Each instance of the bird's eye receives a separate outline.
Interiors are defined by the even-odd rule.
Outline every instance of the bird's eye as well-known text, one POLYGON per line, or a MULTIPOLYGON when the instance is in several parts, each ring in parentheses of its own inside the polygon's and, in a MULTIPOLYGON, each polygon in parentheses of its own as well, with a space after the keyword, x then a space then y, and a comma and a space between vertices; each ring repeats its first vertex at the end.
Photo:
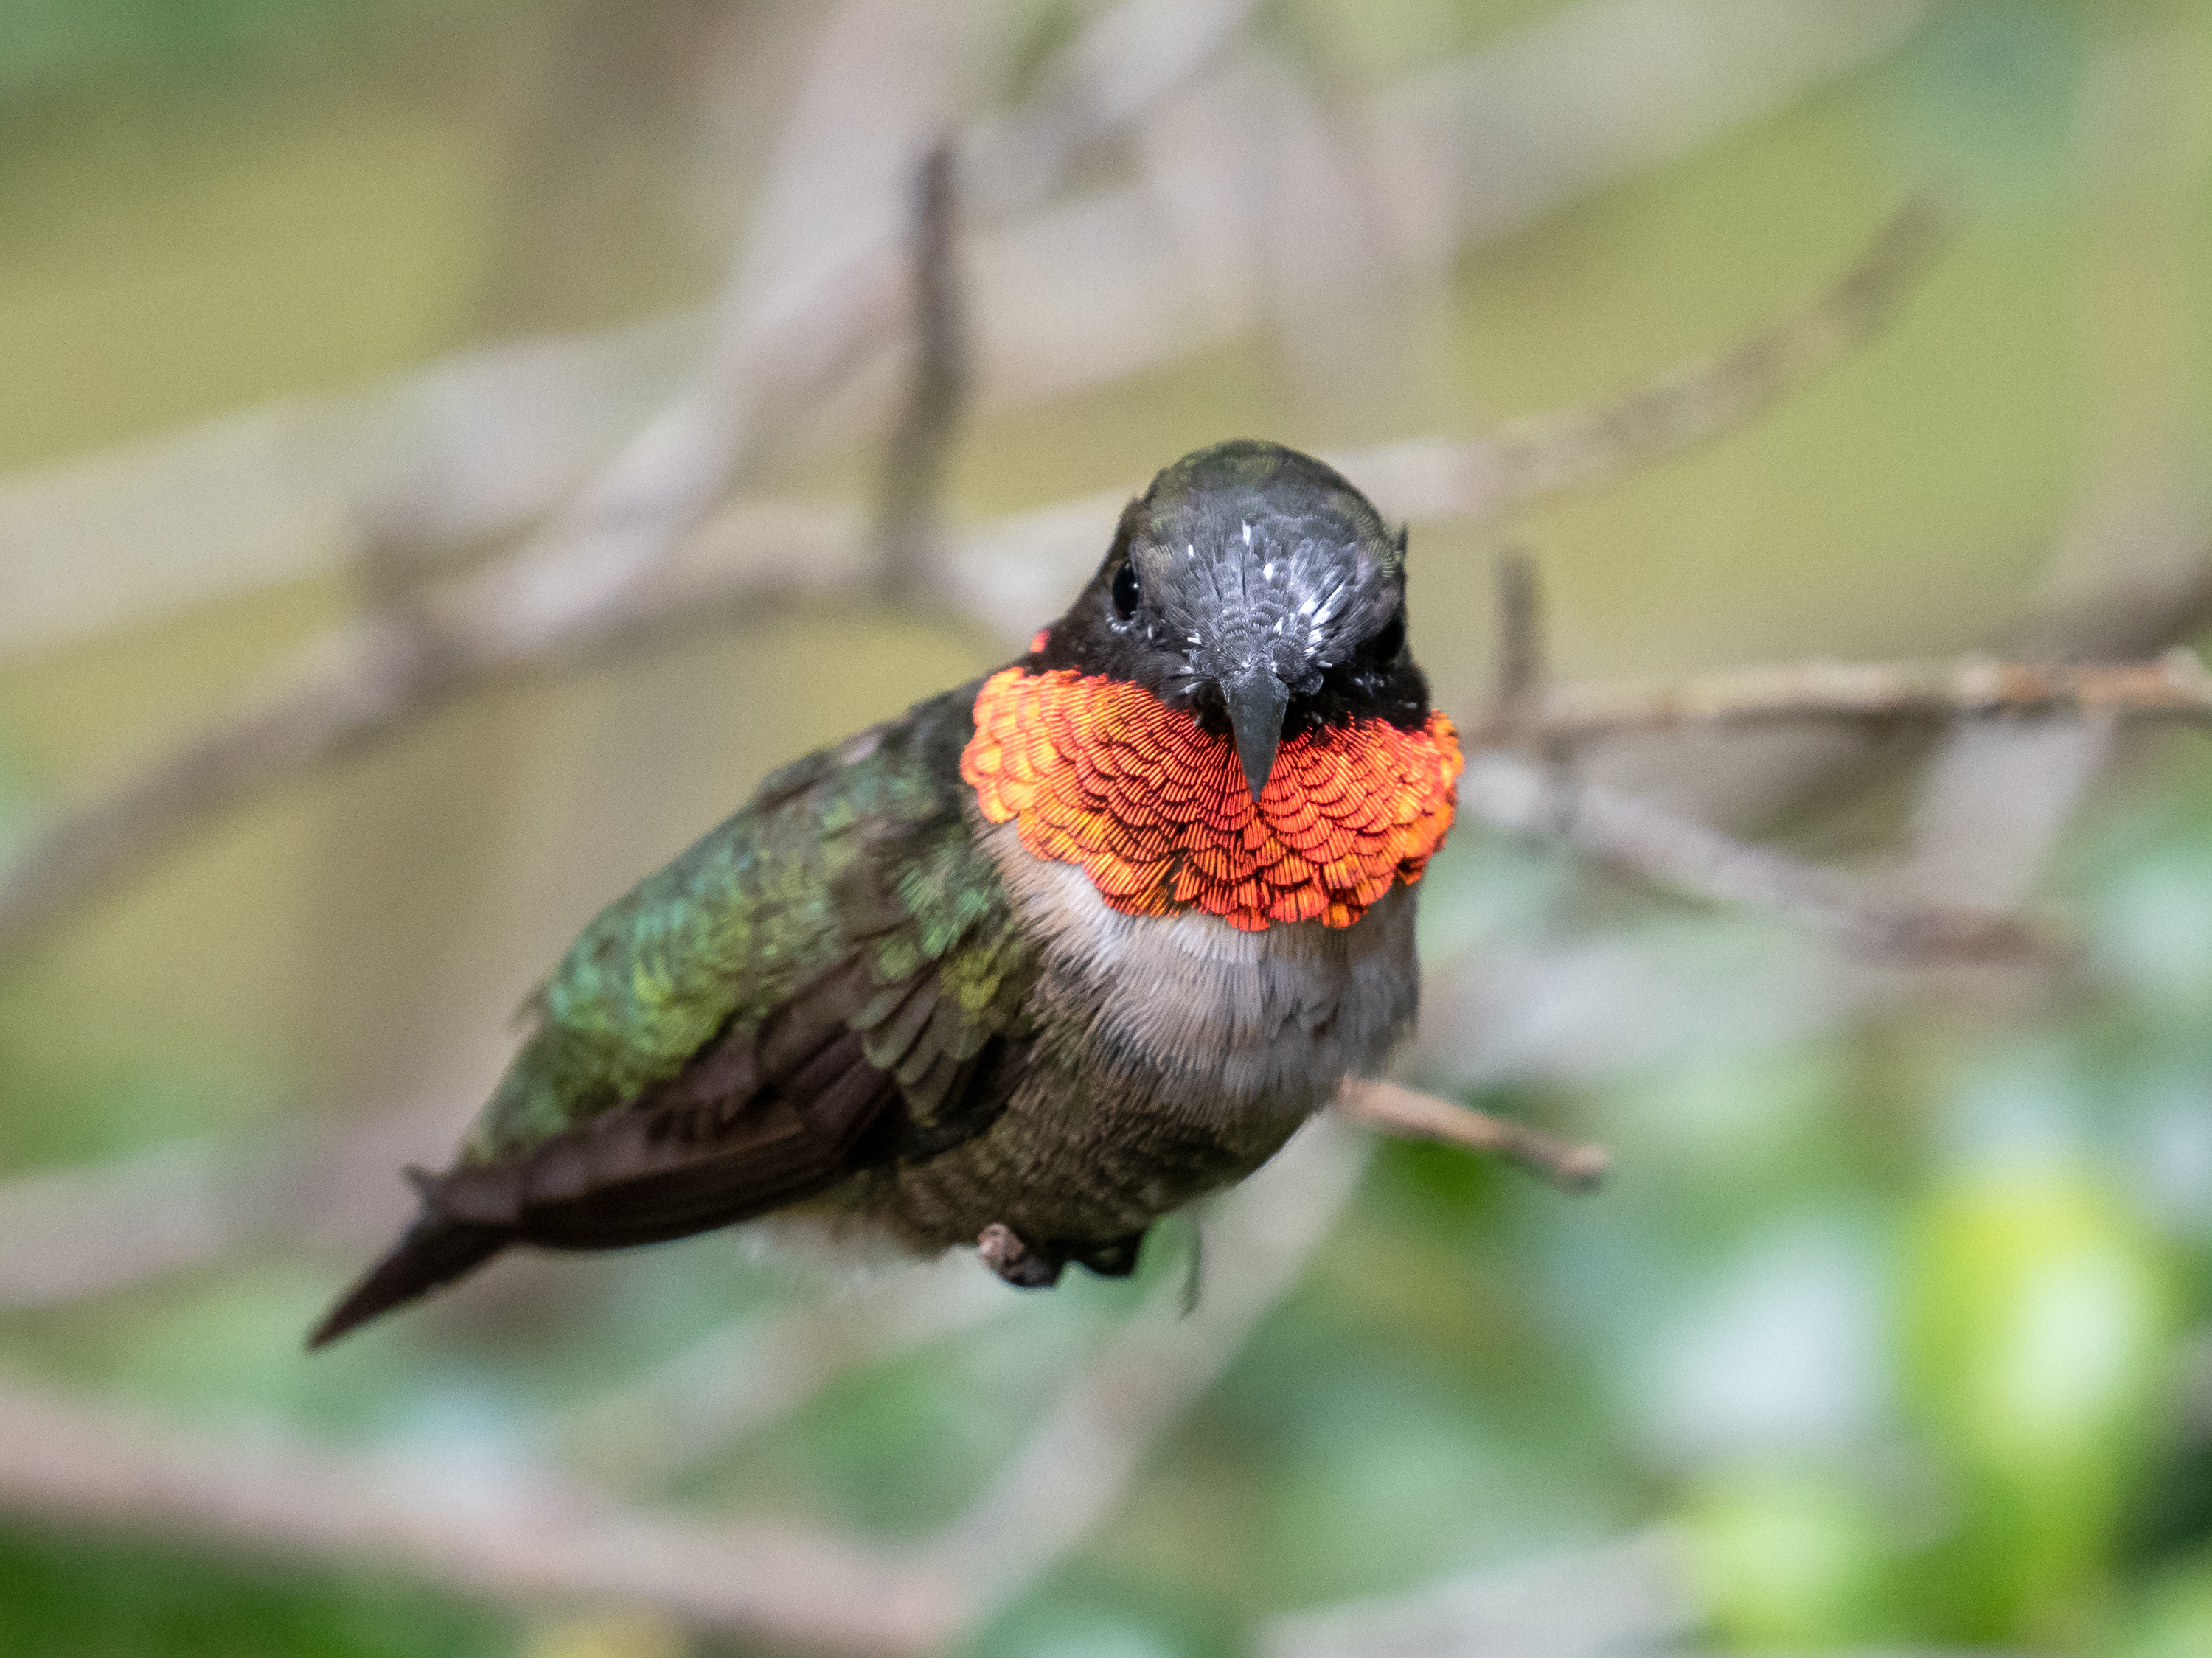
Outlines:
POLYGON ((1364 643, 1364 650, 1372 659, 1385 663, 1395 660, 1403 648, 1406 640, 1406 616, 1402 605, 1376 635, 1364 643))
POLYGON ((1132 563, 1125 562, 1115 574, 1112 586, 1112 598, 1116 611, 1125 618, 1134 615, 1141 597, 1138 578, 1132 563))

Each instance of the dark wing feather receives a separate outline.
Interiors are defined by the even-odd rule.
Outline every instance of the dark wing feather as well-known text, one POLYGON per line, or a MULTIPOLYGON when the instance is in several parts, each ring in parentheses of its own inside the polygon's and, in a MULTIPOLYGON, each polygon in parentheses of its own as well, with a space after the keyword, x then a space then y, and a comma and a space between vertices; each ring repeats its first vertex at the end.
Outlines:
POLYGON ((968 834, 957 769, 972 691, 927 704, 879 737, 868 758, 904 768, 894 789, 861 764, 837 769, 816 756, 766 786, 754 805, 586 930, 541 1003, 543 1022, 493 1102, 464 1160, 443 1175, 421 1176, 424 1215, 317 1328, 310 1345, 319 1345, 381 1312, 452 1281, 509 1243, 585 1250, 660 1242, 750 1218, 823 1192, 865 1166, 942 1151, 988 1123, 993 1102, 971 1097, 983 1055, 1013 1024, 1028 981, 1028 961, 988 859, 968 834), (667 1073, 639 1084, 621 1080, 657 1032, 602 991, 657 974, 690 985, 713 947, 735 957, 720 1027, 667 1073), (672 888, 692 902, 752 909, 720 926, 715 916, 667 918, 672 888), (726 942, 733 935, 776 963, 757 970, 726 942), (603 1027, 646 1033, 607 1054, 603 1027), (708 941, 671 960, 669 936, 708 941), (804 981, 791 981, 793 957, 815 966, 804 981), (719 890, 700 873, 732 870, 719 890))

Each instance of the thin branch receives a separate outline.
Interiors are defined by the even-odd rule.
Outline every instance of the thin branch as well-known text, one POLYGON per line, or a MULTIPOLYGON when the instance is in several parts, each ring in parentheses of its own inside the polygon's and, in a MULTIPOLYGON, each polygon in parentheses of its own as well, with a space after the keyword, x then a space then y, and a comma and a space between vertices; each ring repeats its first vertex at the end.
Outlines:
POLYGON ((363 739, 429 710, 453 685, 459 665, 448 659, 443 674, 428 674, 417 629, 373 619, 346 626, 270 677, 267 689, 107 793, 56 818, 32 835, 0 876, 0 961, 15 953, 70 909, 210 820, 276 783, 326 762, 363 739))
POLYGON ((1665 733, 1693 727, 1771 725, 1807 721, 1917 722, 2008 714, 2063 720, 2106 716, 2129 720, 2194 723, 2212 720, 2212 676, 2191 651, 2177 647, 2143 663, 2005 662, 1983 656, 1881 664, 1808 663, 1735 669, 1667 681, 1558 687, 1542 693, 1532 707, 1510 716, 1500 713, 1462 734, 1471 744, 1488 745, 1533 736, 1570 745, 1610 738, 1665 733))
MULTIPOLYGON (((1899 210, 1844 276, 1811 302, 1734 350, 1680 365, 1620 399, 1550 411, 1472 440, 1436 437, 1324 452, 1323 459, 1360 485, 1389 516, 1411 519, 1492 519, 1551 495, 1595 485, 1705 441, 1755 417, 1797 386, 1879 334, 1948 240, 1948 222, 1929 199, 1917 199, 1899 210)), ((945 574, 959 604, 1010 638, 1025 638, 1054 602, 1086 577, 1136 483, 1016 515, 962 537, 945 574)))
MULTIPOLYGON (((419 616, 369 618, 325 635, 269 674, 234 709, 132 778, 49 822, 0 872, 0 963, 12 957, 68 912, 223 812, 410 723, 495 676, 561 663, 625 637, 644 641, 785 594, 864 592, 864 584, 831 561, 769 557, 768 548, 655 591, 647 580, 700 521, 728 472, 765 391, 726 409, 719 374, 672 406, 629 446, 577 507, 516 555, 423 599, 419 616)), ((949 596, 961 610, 1018 638, 1036 624, 1030 581, 1006 580, 1000 549, 1043 574, 1092 562, 1121 500, 1103 498, 987 526, 969 537, 947 572, 949 596)), ((1843 320, 1881 309, 1865 295, 1894 295, 1905 279, 1896 246, 1932 246, 1935 230, 1908 210, 1884 244, 1838 292, 1861 295, 1854 306, 1831 306, 1722 361, 1811 362, 1814 338, 1842 349, 1843 320)), ((831 332, 854 338, 896 313, 896 267, 854 257, 813 296, 816 315, 843 319, 831 332)), ((1686 429, 1634 411, 1664 397, 1650 392, 1608 411, 1571 411, 1536 424, 1577 447, 1584 432, 1629 429, 1664 436, 1686 429)), ((835 353, 818 342, 773 380, 790 406, 801 406, 824 386, 835 353)), ((1757 400, 1688 391, 1680 395, 1700 410, 1755 413, 1757 400)), ((1568 463, 1529 472, 1521 484, 1563 488, 1583 475, 1568 463)), ((1340 459, 1364 480, 1366 466, 1389 472, 1402 446, 1340 459)), ((1462 495, 1449 510, 1489 511, 1508 497, 1462 495)), ((1621 465, 1657 452, 1629 444, 1606 452, 1621 465)), ((1460 455, 1486 452, 1486 441, 1445 447, 1460 455)), ((1508 434, 1495 442, 1523 453, 1528 439, 1508 434)), ((1770 372, 1759 383, 1773 392, 1788 378, 1770 372)), ((1693 372, 1669 378, 1685 387, 1704 383, 1693 372)), ((765 321, 739 341, 750 351, 765 321)))
POLYGON ((1259 1627, 1252 1646, 1259 1658, 1431 1658, 1441 1654, 1512 1655, 1515 1658, 1618 1658, 1692 1652, 1680 1644, 1708 1621, 1696 1590, 1686 1539, 1678 1532, 1655 1528, 1590 1547, 1573 1549, 1432 1582, 1407 1591, 1278 1616, 1259 1627))
MULTIPOLYGON (((319 574, 343 562, 362 503, 397 499, 425 534, 445 544, 515 531, 556 509, 582 477, 665 403, 708 345, 708 318, 695 313, 599 335, 468 353, 349 398, 268 406, 0 485, 0 657, 47 648, 223 595, 319 574)), ((1864 0, 1704 0, 1679 7, 1681 52, 1642 52, 1648 9, 1630 0, 1582 0, 1526 33, 1382 89, 1362 112, 1373 176, 1396 231, 1375 255, 1394 263, 1500 238, 1597 187, 1668 161, 1887 52, 1916 24, 1921 7, 1864 0)), ((1227 340, 1264 313, 1255 295, 1220 290, 1235 272, 1158 234, 1159 201, 1249 171, 1200 154, 1185 158, 1201 177, 1093 195, 983 236, 975 254, 978 397, 994 406, 1034 404, 1227 340)), ((1034 208, 1083 147, 1133 125, 1221 60, 1250 10, 1246 0, 1127 0, 1097 18, 1040 77, 1030 106, 985 119, 961 148, 978 220, 1034 208)), ((1429 514, 1423 457, 1457 449, 1443 440, 1375 453, 1373 470, 1351 472, 1384 495, 1382 467, 1397 452, 1408 466, 1402 511, 1429 514)), ((842 331, 838 303, 784 308, 763 324, 803 341, 842 331)), ((888 346, 899 315, 895 237, 880 246, 883 307, 866 336, 888 346)))
POLYGON ((969 1617, 978 1623, 1038 1577, 1113 1511, 1150 1450, 1228 1366, 1262 1315, 1287 1293, 1351 1197, 1366 1163, 1366 1145, 1324 1115, 1310 1123, 1273 1160, 1225 1197, 1206 1224, 1206 1275, 1200 1303, 1191 1309, 1182 1281, 1163 1284, 1139 1312, 1115 1328, 1091 1363, 1053 1405, 983 1497, 932 1545, 927 1555, 947 1577, 969 1588, 969 1617))
POLYGON ((405 1107, 359 1123, 280 1123, 243 1134, 180 1142, 101 1163, 18 1175, 0 1182, 0 1310, 55 1304, 120 1289, 170 1272, 206 1265, 255 1245, 282 1240, 295 1247, 308 1232, 349 1248, 370 1247, 388 1236, 407 1204, 391 1176, 396 1168, 436 1157, 465 1117, 470 1102, 456 1090, 432 1090, 405 1107))
POLYGON ((956 258, 957 203, 954 148, 948 141, 932 148, 918 172, 909 246, 915 356, 908 400, 888 446, 881 483, 877 535, 883 597, 892 604, 911 602, 931 592, 939 544, 945 474, 968 383, 965 331, 956 258))
POLYGON ((979 120, 963 147, 963 173, 975 181, 978 196, 994 214, 1008 215, 1038 204, 1048 195, 1071 162, 1085 147, 1135 125, 1144 116, 1218 64, 1242 33, 1256 0, 1126 0, 1096 17, 1037 74, 1037 94, 1018 109, 979 120))
POLYGON ((252 1188, 214 1146, 191 1145, 166 1147, 95 1166, 18 1176, 0 1184, 0 1310, 64 1303, 221 1257, 240 1240, 231 1201, 252 1188))
POLYGON ((1419 440, 1329 457, 1395 515, 1415 519, 1493 516, 1537 499, 1603 483, 1742 425, 1878 334, 1890 322, 1950 239, 1950 218, 1932 197, 1911 199, 1882 227, 1857 261, 1832 286, 1766 330, 1716 357, 1681 366, 1619 401, 1532 416, 1474 440, 1419 440))
POLYGON ((1009 1310, 1006 1287, 961 1255, 897 1272, 859 1299, 792 1307, 745 1319, 708 1337, 639 1378, 560 1414, 549 1426, 575 1467, 616 1489, 637 1490, 659 1485, 729 1445, 793 1412, 842 1372, 875 1364, 985 1322, 1009 1310))
POLYGON ((1499 643, 1497 720, 1502 725, 1517 725, 1540 691, 1544 678, 1541 598, 1534 563, 1525 552, 1516 550, 1504 556, 1498 562, 1497 582, 1499 643))
POLYGON ((623 1507, 548 1479, 513 1479, 457 1493, 432 1470, 398 1459, 339 1455, 256 1431, 249 1440, 160 1426, 117 1410, 65 1400, 22 1384, 0 1384, 0 1511, 50 1521, 146 1529, 277 1556, 355 1564, 370 1559, 462 1592, 528 1605, 550 1596, 618 1600, 652 1606, 696 1627, 879 1658, 907 1658, 938 1649, 955 1630, 958 1602, 950 1586, 927 1568, 792 1526, 711 1521, 623 1507))
POLYGON ((143 1528, 270 1554, 356 1564, 374 1560, 462 1592, 526 1603, 550 1596, 619 1600, 653 1608, 695 1627, 878 1658, 921 1658, 970 1631, 1079 1542, 1114 1509, 1149 1450, 1240 1351, 1254 1325, 1289 1289, 1352 1193, 1365 1161, 1364 1144, 1326 1120, 1313 1123, 1266 1168, 1223 1200, 1212 1222, 1204 1303, 1185 1317, 1182 1284, 1169 1284, 1115 1331, 975 1506, 921 1549, 881 1550, 785 1524, 728 1522, 623 1505, 544 1476, 515 1477, 458 1492, 435 1472, 393 1458, 336 1453, 257 1431, 250 1440, 156 1425, 118 1409, 64 1400, 27 1385, 0 1382, 0 1512, 69 1523, 143 1528))
POLYGON ((1460 782, 1461 811, 1510 832, 1562 836, 1578 849, 1665 886, 1712 901, 1762 909, 1789 918, 1842 944, 1874 956, 1923 963, 2021 962, 2049 955, 2051 945, 2016 919, 1981 911, 1893 902, 1846 875, 1801 862, 1771 848, 1743 842, 1637 797, 1601 785, 1569 780, 1500 750, 1472 758, 1460 782))
POLYGON ((1567 1141, 1504 1118, 1384 1081, 1347 1080, 1333 1105, 1337 1113, 1352 1122, 1392 1138, 1441 1143, 1480 1154, 1503 1157, 1530 1174, 1569 1192, 1588 1192, 1601 1187, 1610 1170, 1610 1155, 1600 1145, 1567 1141))

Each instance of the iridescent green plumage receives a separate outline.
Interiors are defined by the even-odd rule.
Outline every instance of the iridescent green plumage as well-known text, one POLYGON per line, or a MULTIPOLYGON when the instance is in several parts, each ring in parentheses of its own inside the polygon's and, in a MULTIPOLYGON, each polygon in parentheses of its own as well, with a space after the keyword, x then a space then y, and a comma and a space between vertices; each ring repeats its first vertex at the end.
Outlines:
POLYGON ((983 1130, 1005 1101, 1004 1078, 987 1063, 1024 1038, 1036 956, 1017 926, 997 867, 973 836, 958 759, 971 731, 972 685, 771 775, 745 807, 594 919, 530 1003, 535 1026, 446 1176, 418 1175, 425 1217, 318 1329, 318 1345, 387 1307, 457 1277, 511 1242, 586 1248, 655 1241, 750 1217, 829 1189, 857 1172, 932 1153, 983 1130))
MULTIPOLYGON (((752 802, 594 919, 532 1000, 538 1025, 471 1134, 464 1155, 475 1161, 512 1152, 636 1097, 649 1084, 672 1078, 727 1024, 759 1025, 820 975, 858 952, 879 993, 892 993, 933 967, 958 1017, 937 1034, 943 1048, 964 1060, 1012 1023, 1031 969, 995 867, 975 843, 963 814, 957 756, 971 730, 972 685, 921 704, 904 719, 796 762, 765 780, 752 802)), ((854 1023, 873 1029, 864 1007, 854 1023)))
MULTIPOLYGON (((1134 914, 1106 904, 1085 865, 1032 855, 1012 822, 988 823, 961 770, 980 681, 771 776, 745 807, 594 920, 530 1002, 532 1029, 450 1169, 417 1175, 422 1215, 315 1332, 316 1344, 465 1273, 510 1244, 594 1249, 676 1238, 798 1205, 923 1252, 970 1243, 1011 1283, 1050 1284, 1067 1262, 1127 1273, 1153 1219, 1255 1169, 1351 1075, 1374 1074, 1411 1028, 1417 988, 1409 875, 1351 925, 1291 922, 1239 932, 1210 914, 1134 914)), ((1131 684, 1236 746, 1255 799, 1282 736, 1379 720, 1414 730, 1428 717, 1427 686, 1405 647, 1403 544, 1349 484, 1322 464, 1274 446, 1239 441, 1186 458, 1130 507, 1097 574, 1019 665, 1131 684)), ((1187 781, 1120 778, 1160 823, 1198 831, 1187 781)), ((1069 731, 1058 762, 1105 766, 1069 731)))

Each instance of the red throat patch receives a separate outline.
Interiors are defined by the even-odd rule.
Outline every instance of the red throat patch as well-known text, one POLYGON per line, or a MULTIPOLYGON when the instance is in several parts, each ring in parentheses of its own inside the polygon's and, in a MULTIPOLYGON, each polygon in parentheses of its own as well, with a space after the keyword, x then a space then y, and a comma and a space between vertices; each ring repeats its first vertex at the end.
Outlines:
POLYGON ((1125 682, 1063 670, 1033 674, 1017 665, 992 676, 974 704, 975 733, 963 754, 962 770, 988 822, 1016 820, 1022 845, 1038 858, 1081 865, 1109 907, 1129 914, 1166 915, 1198 908, 1249 932, 1279 923, 1316 919, 1334 928, 1352 926, 1399 880, 1417 881, 1453 822, 1462 757, 1455 726, 1441 712, 1410 733, 1376 720, 1285 741, 1256 809, 1229 738, 1206 735, 1191 715, 1125 682))

